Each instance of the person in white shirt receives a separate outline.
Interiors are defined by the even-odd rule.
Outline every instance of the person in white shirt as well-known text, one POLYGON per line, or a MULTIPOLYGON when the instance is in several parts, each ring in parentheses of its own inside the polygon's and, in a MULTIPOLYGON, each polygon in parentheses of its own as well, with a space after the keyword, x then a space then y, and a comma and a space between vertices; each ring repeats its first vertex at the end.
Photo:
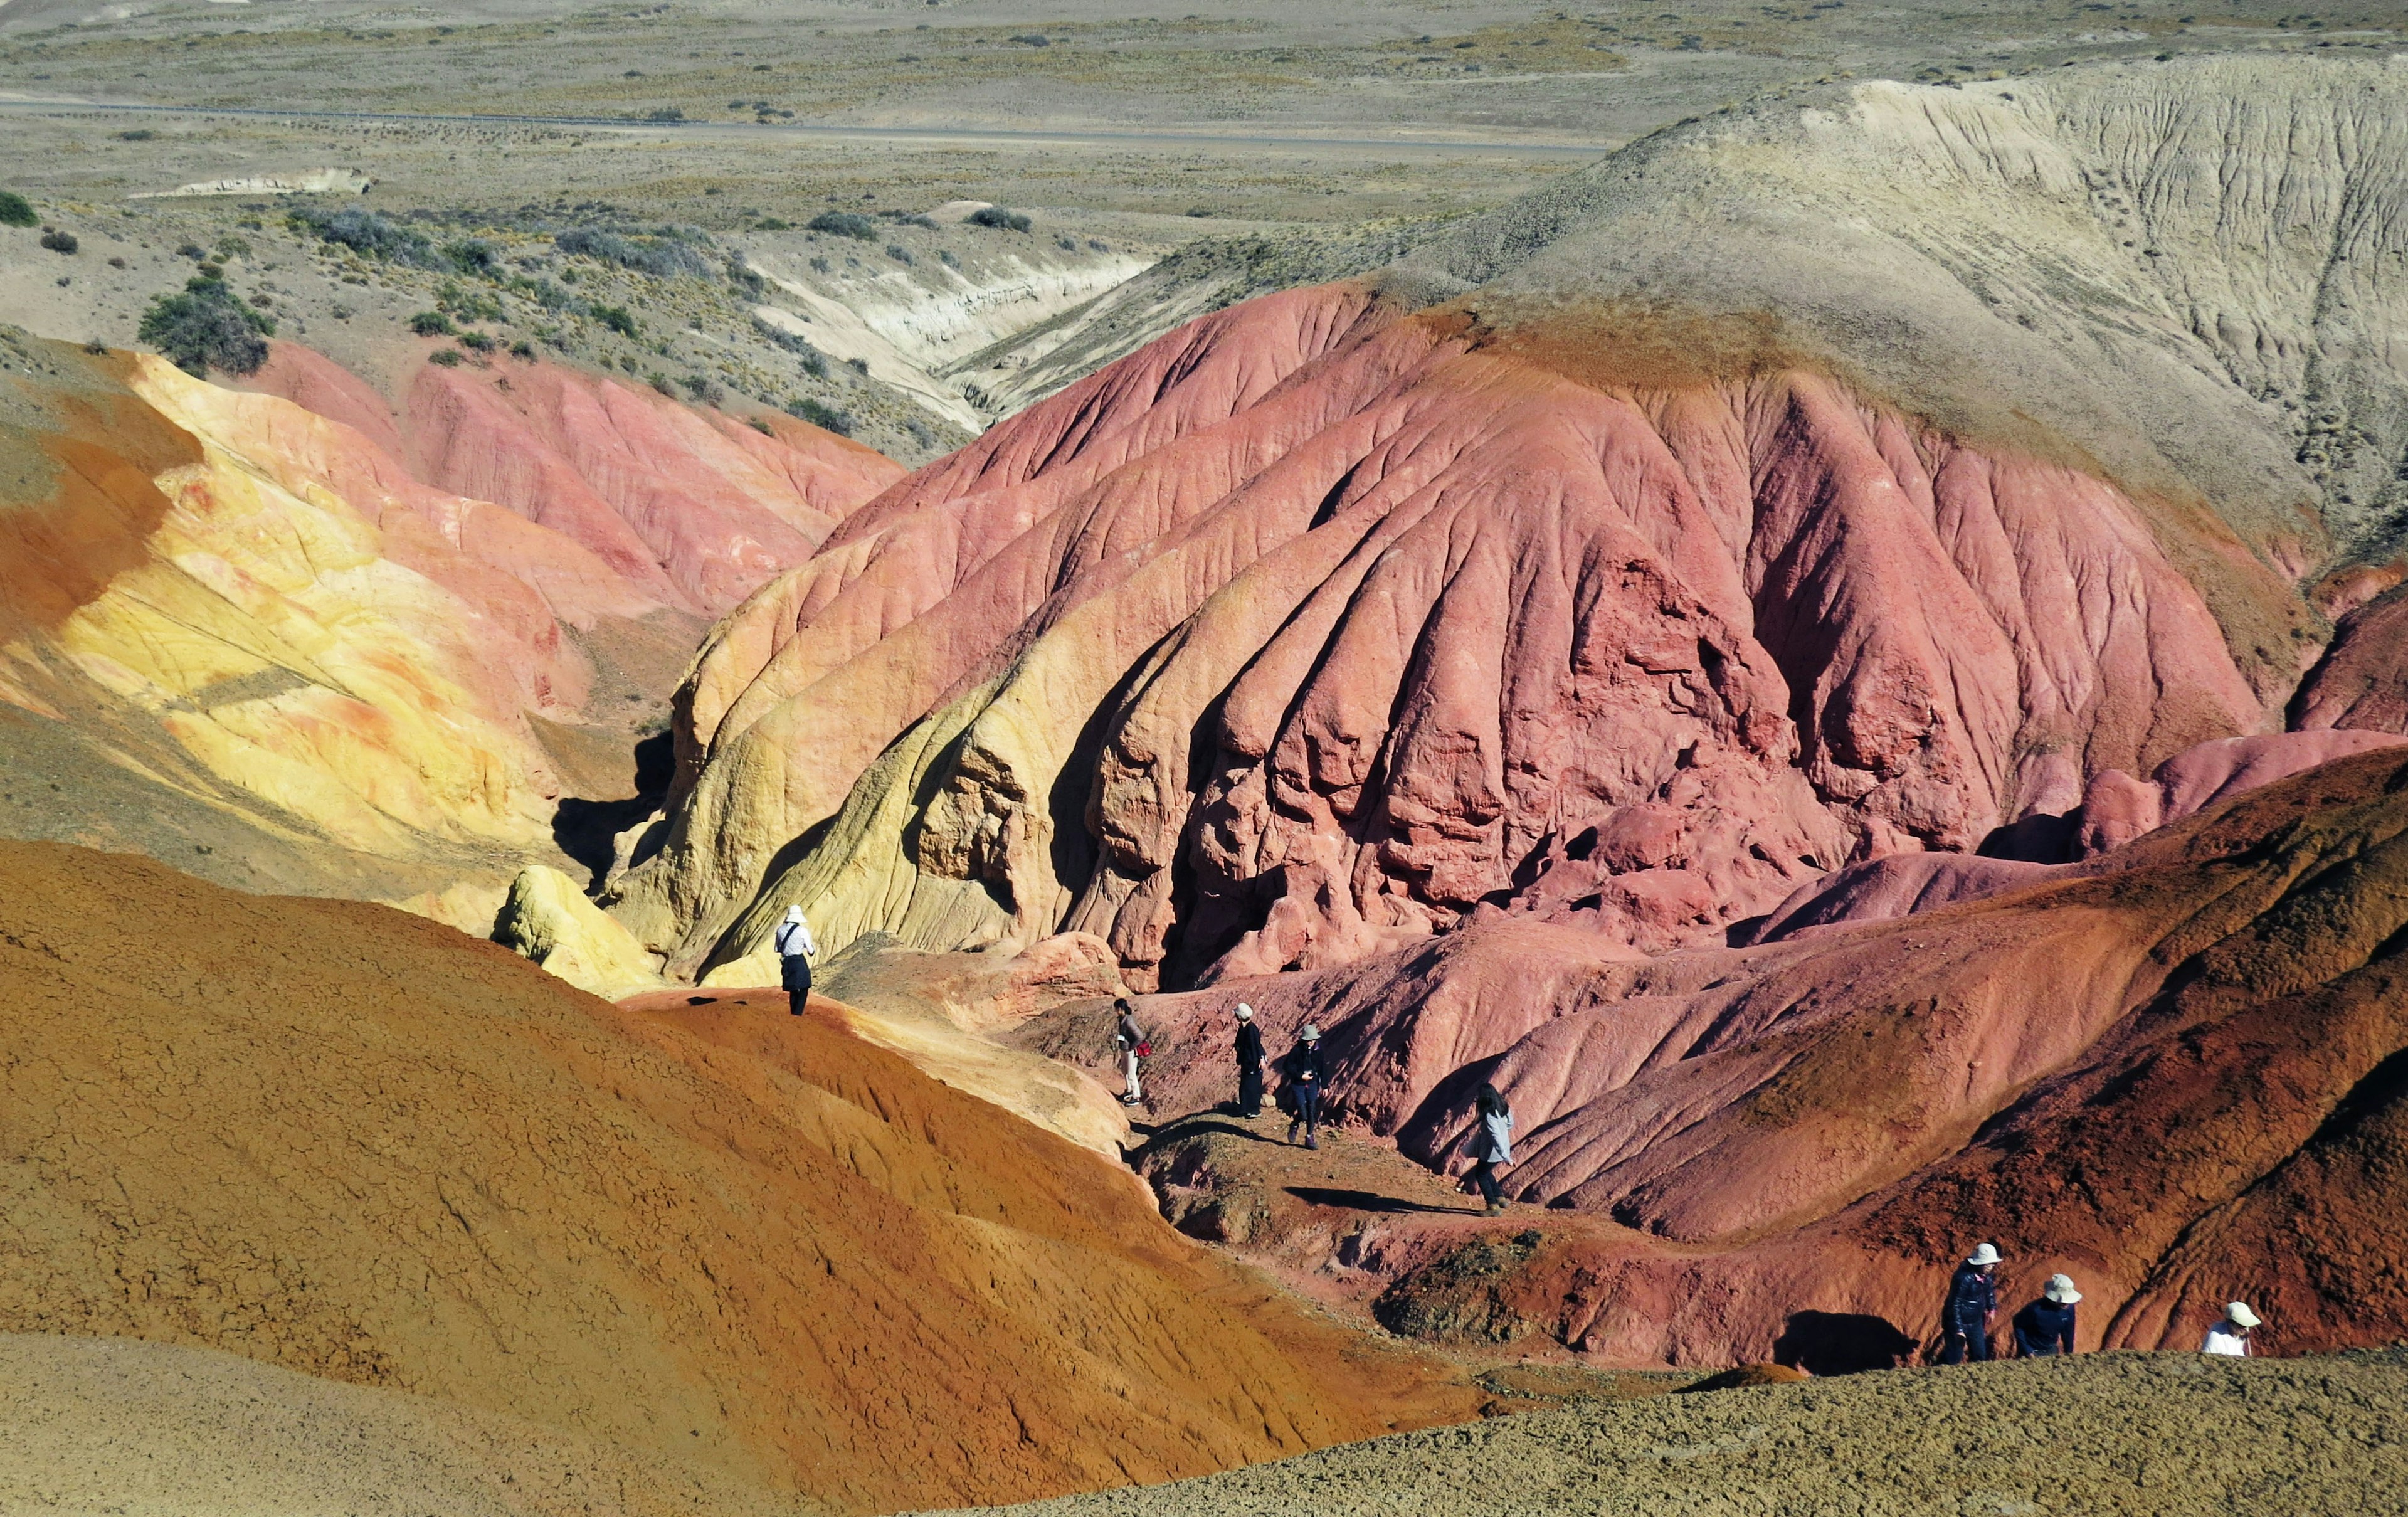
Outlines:
POLYGON ((2261 1320, 2245 1302, 2235 1301, 2228 1305, 2225 1317, 2211 1327, 2206 1335, 2201 1351, 2204 1354, 2229 1356, 2250 1356, 2249 1339, 2252 1330, 2260 1324, 2261 1320))
POLYGON ((789 994, 791 1015, 803 1015, 812 981, 809 959, 816 954, 816 946, 800 905, 791 905, 775 933, 774 943, 781 959, 782 988, 789 994))

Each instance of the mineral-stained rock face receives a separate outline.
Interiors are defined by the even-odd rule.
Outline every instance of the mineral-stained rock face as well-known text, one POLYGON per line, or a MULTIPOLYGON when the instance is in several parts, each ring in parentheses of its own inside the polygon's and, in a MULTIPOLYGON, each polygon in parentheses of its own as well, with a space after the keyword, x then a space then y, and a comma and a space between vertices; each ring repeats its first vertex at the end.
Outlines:
POLYGON ((2073 806, 2086 778, 2256 725, 2259 710, 2205 607, 2113 487, 2057 464, 1969 451, 1805 369, 1756 372, 1670 389, 1578 382, 1440 311, 1412 315, 1352 284, 1256 301, 1175 333, 893 489, 721 627, 688 688, 683 807, 662 859, 625 886, 622 911, 689 965, 746 953, 783 903, 801 900, 836 943, 879 929, 928 948, 1025 943, 1067 927, 1105 937, 1138 978, 1199 979, 1337 964, 1450 926, 1488 902, 1654 950, 1709 937, 1850 857, 1973 845, 2004 821, 2073 806))

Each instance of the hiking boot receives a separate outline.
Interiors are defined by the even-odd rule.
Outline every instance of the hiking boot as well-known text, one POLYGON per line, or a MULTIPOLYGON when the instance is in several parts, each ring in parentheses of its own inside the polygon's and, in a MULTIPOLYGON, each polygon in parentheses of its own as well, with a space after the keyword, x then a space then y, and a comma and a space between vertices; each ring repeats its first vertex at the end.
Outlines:
POLYGON ((1305 1140, 1304 1147, 1309 1150, 1317 1151, 1318 1147, 1317 1137, 1309 1134, 1305 1140))
POLYGON ((1292 1146, 1297 1143, 1299 1127, 1293 1123, 1287 1132, 1285 1140, 1287 1144, 1292 1146))

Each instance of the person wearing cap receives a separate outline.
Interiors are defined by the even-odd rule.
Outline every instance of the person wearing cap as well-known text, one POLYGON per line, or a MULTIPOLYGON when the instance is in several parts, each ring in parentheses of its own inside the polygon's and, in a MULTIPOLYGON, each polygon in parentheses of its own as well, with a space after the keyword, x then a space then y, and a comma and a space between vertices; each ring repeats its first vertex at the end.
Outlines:
POLYGON ((2041 1296, 2017 1312, 2012 1321, 2014 1347, 2019 1357, 2068 1355, 2075 1353, 2076 1305, 2083 1298, 2070 1276, 2058 1272, 2050 1278, 2041 1296))
POLYGON ((2209 1328, 2202 1344, 2202 1352, 2209 1355, 2230 1356, 2250 1356, 2250 1334, 2262 1321, 2245 1302, 2234 1301, 2228 1305, 2224 1317, 2209 1328))
POLYGON ((1939 1362, 1948 1365, 1989 1361, 1992 1357, 1989 1337, 1990 1325, 1996 1311, 1996 1285, 1994 1275, 2001 1256, 1994 1242, 1983 1242, 1953 1273, 1942 1310, 1942 1349, 1939 1362))
POLYGON ((1238 1110, 1240 1117, 1249 1119, 1260 1117, 1264 1089, 1263 1074, 1264 1048, 1260 1032, 1254 1024, 1253 1007, 1240 1002, 1236 1009, 1237 1026, 1235 1051, 1239 1073, 1238 1110))
POLYGON ((791 1015, 803 1016, 811 984, 810 957, 816 955, 816 947, 801 907, 797 905, 789 905, 783 919, 775 932, 773 941, 781 961, 782 988, 789 994, 791 1015))
POLYGON ((1115 1044, 1122 1056, 1125 1081, 1122 1104, 1130 1107, 1140 1106, 1143 1100, 1140 1076, 1140 1059, 1151 1052, 1150 1045, 1135 1019, 1133 1003, 1125 997, 1115 1000, 1114 1009, 1118 1016, 1114 1038, 1115 1044))
POLYGON ((1324 1069, 1318 1027, 1310 1022, 1303 1026, 1285 1061, 1286 1088, 1293 1103, 1293 1113, 1286 1141, 1296 1143, 1299 1127, 1304 1131, 1304 1148, 1317 1150, 1317 1132, 1324 1069))

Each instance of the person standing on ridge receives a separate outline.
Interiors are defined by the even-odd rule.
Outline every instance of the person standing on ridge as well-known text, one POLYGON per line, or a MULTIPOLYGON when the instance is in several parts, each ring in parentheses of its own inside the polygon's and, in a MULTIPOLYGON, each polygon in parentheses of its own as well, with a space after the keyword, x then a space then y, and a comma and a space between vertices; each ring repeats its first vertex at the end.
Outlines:
POLYGON ((2069 1276, 2062 1273, 2052 1275, 2041 1295, 2016 1313, 2012 1322, 2014 1345, 2019 1358, 2075 1354, 2076 1316, 2075 1306, 2083 1297, 2069 1276))
POLYGON ((2227 1356, 2251 1356, 2250 1335, 2262 1321, 2245 1302, 2234 1301, 2227 1307, 2225 1316, 2210 1328, 2203 1340, 2201 1352, 2207 1355, 2227 1356))
POLYGON ((1495 1166, 1512 1163, 1511 1145, 1513 1118, 1508 1102, 1493 1084, 1483 1084, 1476 1096, 1476 1112, 1481 1122, 1470 1135, 1470 1150, 1478 1158, 1469 1174, 1484 1198, 1485 1215, 1501 1215, 1506 1209, 1495 1166))
POLYGON ((1994 1273, 2002 1257, 1994 1243, 1984 1242, 1954 1271, 1943 1306, 1942 1325, 1943 1341, 1940 1363, 1950 1365, 1991 1360, 1990 1325, 1996 1311, 1996 1286, 1994 1273))
POLYGON ((1239 1073, 1238 1110, 1240 1118, 1253 1119, 1260 1116, 1264 1086, 1263 1074, 1264 1048, 1260 1032, 1254 1023, 1254 1011, 1250 1005, 1240 1003, 1234 1011, 1238 1024, 1235 1040, 1235 1052, 1239 1073))
POLYGON ((1125 997, 1116 1000, 1113 1006, 1119 1016, 1113 1039, 1123 1057, 1125 1086, 1121 1104, 1137 1108, 1143 1100, 1140 1073, 1140 1060, 1151 1054, 1151 1047, 1135 1019, 1133 1003, 1125 997))
POLYGON ((791 1015, 803 1016, 811 984, 810 958, 818 952, 800 905, 790 905, 782 921, 775 931, 774 944, 781 959, 782 987, 789 995, 791 1015))
POLYGON ((1318 1027, 1308 1022, 1300 1031, 1298 1038, 1284 1061, 1287 1090, 1293 1100, 1293 1112, 1286 1141, 1294 1145, 1300 1126, 1305 1135, 1303 1147, 1318 1150, 1317 1133, 1324 1070, 1318 1027))

